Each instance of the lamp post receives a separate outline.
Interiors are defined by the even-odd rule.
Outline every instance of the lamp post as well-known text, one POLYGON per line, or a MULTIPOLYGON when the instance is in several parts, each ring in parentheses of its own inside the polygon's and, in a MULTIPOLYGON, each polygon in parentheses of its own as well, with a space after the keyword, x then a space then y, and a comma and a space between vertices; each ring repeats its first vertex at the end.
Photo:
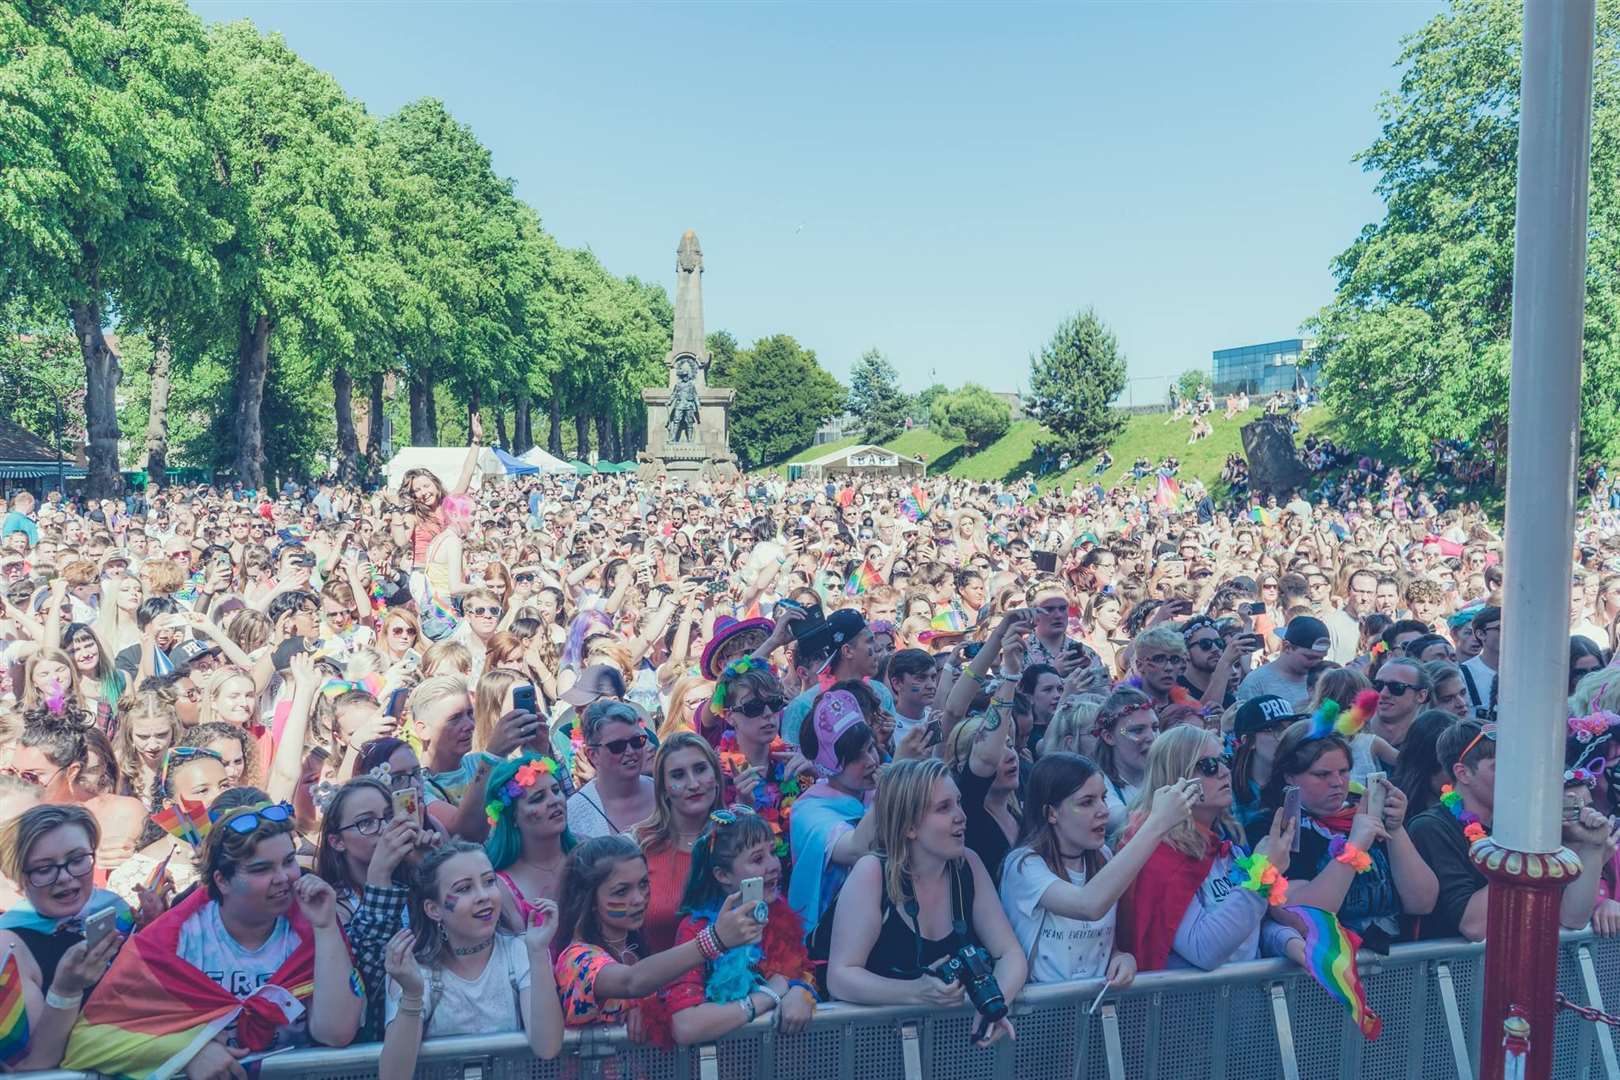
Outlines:
POLYGON ((1493 834, 1472 845, 1471 856, 1490 880, 1481 1058, 1481 1080, 1503 1078, 1503 1021, 1517 1011, 1528 1024, 1527 1078, 1549 1078, 1552 1066, 1560 892, 1580 871, 1580 860, 1561 846, 1561 797, 1567 710, 1568 619, 1584 302, 1595 0, 1525 0, 1514 263, 1504 592, 1497 760, 1513 764, 1498 770, 1494 795, 1493 834))
POLYGON ((62 448, 63 413, 61 403, 61 394, 57 393, 55 397, 55 427, 54 438, 57 457, 57 491, 59 495, 65 498, 64 483, 64 462, 62 448))

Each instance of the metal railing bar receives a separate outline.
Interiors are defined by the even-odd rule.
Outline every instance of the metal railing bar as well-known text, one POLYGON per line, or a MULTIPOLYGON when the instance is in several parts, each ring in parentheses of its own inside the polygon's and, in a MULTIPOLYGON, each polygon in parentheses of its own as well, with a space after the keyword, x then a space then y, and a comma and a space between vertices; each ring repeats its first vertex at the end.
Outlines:
POLYGON ((1125 1080, 1125 1074, 1122 1043, 1117 1006, 1112 1003, 1105 1003, 1101 1008, 1101 1024, 1104 1040, 1106 1057, 1110 1080, 1125 1080))
POLYGON ((924 1075, 921 1054, 919 1024, 914 1022, 901 1025, 900 1030, 904 1080, 923 1080, 924 1075))
POLYGON ((1275 982, 1267 987, 1276 1034, 1281 1067, 1284 1080, 1301 1080, 1295 1049, 1285 989, 1283 983, 1275 982))
POLYGON ((1441 996, 1443 1015, 1447 1026, 1453 1059, 1458 1080, 1472 1080, 1472 1064, 1464 1033, 1450 964, 1444 961, 1436 962, 1434 969, 1441 996))
MULTIPOLYGON (((1582 943, 1576 947, 1576 956, 1582 977, 1587 1006, 1606 1011, 1599 984, 1595 964, 1588 944, 1582 943)), ((1595 1032, 1599 1052, 1607 1080, 1620 1080, 1620 1062, 1617 1057, 1612 1031, 1605 1025, 1596 1025, 1583 1022, 1579 1025, 1583 1032, 1595 1032)), ((1583 1069, 1589 1061, 1589 1051, 1583 1051, 1581 1062, 1583 1069)))

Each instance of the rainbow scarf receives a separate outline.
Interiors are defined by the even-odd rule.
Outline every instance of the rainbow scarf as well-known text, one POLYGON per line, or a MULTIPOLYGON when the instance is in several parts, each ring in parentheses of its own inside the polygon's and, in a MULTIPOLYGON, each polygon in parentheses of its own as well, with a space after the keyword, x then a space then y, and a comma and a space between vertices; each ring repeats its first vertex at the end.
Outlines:
POLYGON ((1381 1032, 1382 1019, 1368 1007, 1356 964, 1356 953, 1361 943, 1358 935, 1342 926, 1333 914, 1318 908, 1302 905, 1289 905, 1282 909, 1299 917, 1305 924, 1305 968, 1329 995, 1343 1003, 1365 1038, 1375 1041, 1381 1032))
POLYGON ((844 590, 846 596, 855 596, 862 595, 884 583, 881 574, 873 567, 869 561, 864 561, 850 576, 844 590))
POLYGON ((7 954, 4 963, 0 968, 0 1062, 13 1067, 26 1054, 29 1040, 29 1026, 22 989, 22 981, 15 951, 11 949, 7 954))
POLYGON ((277 1028, 297 1018, 311 1003, 314 990, 314 932, 296 906, 286 915, 300 944, 266 985, 244 1000, 230 994, 177 954, 182 925, 213 900, 199 888, 126 942, 106 975, 95 988, 71 1034, 63 1063, 64 1069, 99 1072, 117 1078, 167 1077, 181 1070, 205 1043, 235 1021, 237 1043, 251 1050, 264 1050, 272 1044, 277 1028))
POLYGON ((900 499, 899 507, 901 514, 911 521, 916 522, 927 517, 931 509, 930 502, 920 486, 914 484, 909 494, 900 499))

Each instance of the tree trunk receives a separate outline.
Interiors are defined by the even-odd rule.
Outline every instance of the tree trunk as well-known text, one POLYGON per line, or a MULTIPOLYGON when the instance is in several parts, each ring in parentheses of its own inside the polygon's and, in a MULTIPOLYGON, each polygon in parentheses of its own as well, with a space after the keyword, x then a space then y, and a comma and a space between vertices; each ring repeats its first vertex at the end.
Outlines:
POLYGON ((430 380, 413 378, 409 384, 410 434, 411 446, 435 446, 437 442, 433 421, 431 408, 433 388, 430 380))
POLYGON ((636 451, 631 434, 631 423, 627 417, 620 420, 616 426, 616 440, 620 455, 617 460, 621 461, 633 459, 636 451))
POLYGON ((527 393, 523 392, 514 400, 513 431, 513 442, 512 453, 521 455, 533 447, 531 403, 527 393))
POLYGON ((79 340, 86 371, 85 413, 89 447, 86 495, 97 498, 117 497, 124 489, 118 460, 119 432, 116 411, 116 389, 122 373, 118 358, 106 342, 101 325, 102 313, 98 301, 73 304, 70 311, 75 333, 79 340))
POLYGON ((168 436, 167 410, 171 387, 172 346, 166 335, 158 335, 153 342, 153 358, 149 367, 150 381, 150 406, 146 437, 146 467, 148 490, 156 490, 166 483, 168 436))
POLYGON ((352 402, 353 382, 352 377, 343 366, 339 365, 333 369, 332 382, 334 392, 337 433, 337 476, 340 483, 347 484, 355 483, 359 476, 359 445, 353 417, 352 402))
POLYGON ((610 418, 601 412, 594 416, 599 457, 604 460, 617 460, 616 449, 612 443, 612 431, 610 418))
POLYGON ((504 413, 498 402, 493 410, 494 422, 494 430, 496 435, 497 445, 510 450, 512 443, 507 439, 505 426, 504 413))
POLYGON ((271 321, 267 313, 250 314, 246 312, 240 330, 237 381, 237 411, 236 434, 238 442, 235 469, 237 478, 245 488, 264 489, 264 464, 261 408, 268 371, 268 350, 271 333, 271 321))
POLYGON ((590 462, 590 417, 582 411, 575 414, 576 442, 576 458, 581 461, 590 462))
POLYGON ((369 416, 366 455, 374 461, 381 461, 383 455, 382 451, 384 426, 384 374, 376 373, 371 376, 369 387, 368 412, 369 416))
POLYGON ((426 390, 426 401, 425 405, 428 428, 431 440, 427 445, 438 446, 440 431, 437 422, 437 404, 436 385, 432 380, 428 380, 426 390))
POLYGON ((554 394, 550 400, 548 408, 549 416, 548 452, 557 457, 561 458, 563 454, 563 447, 561 430, 560 402, 554 394))

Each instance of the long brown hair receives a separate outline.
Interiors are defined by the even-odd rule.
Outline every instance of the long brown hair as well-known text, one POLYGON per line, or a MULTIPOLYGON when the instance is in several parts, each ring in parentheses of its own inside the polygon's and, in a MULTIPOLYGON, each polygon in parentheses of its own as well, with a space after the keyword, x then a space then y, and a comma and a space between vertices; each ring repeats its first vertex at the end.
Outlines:
POLYGON ((559 922, 554 948, 559 953, 577 941, 600 946, 604 945, 597 913, 596 893, 620 863, 630 859, 646 861, 642 850, 630 837, 620 834, 589 839, 573 849, 568 855, 560 885, 559 922))
MULTIPOLYGON (((1048 810, 1055 810, 1101 771, 1095 762, 1081 755, 1064 751, 1043 754, 1029 774, 1027 803, 1016 846, 1030 849, 1025 857, 1038 856, 1061 881, 1069 879, 1054 823, 1048 820, 1048 810)), ((1084 872, 1088 881, 1101 869, 1105 861, 1100 850, 1088 850, 1083 853, 1084 872)))

